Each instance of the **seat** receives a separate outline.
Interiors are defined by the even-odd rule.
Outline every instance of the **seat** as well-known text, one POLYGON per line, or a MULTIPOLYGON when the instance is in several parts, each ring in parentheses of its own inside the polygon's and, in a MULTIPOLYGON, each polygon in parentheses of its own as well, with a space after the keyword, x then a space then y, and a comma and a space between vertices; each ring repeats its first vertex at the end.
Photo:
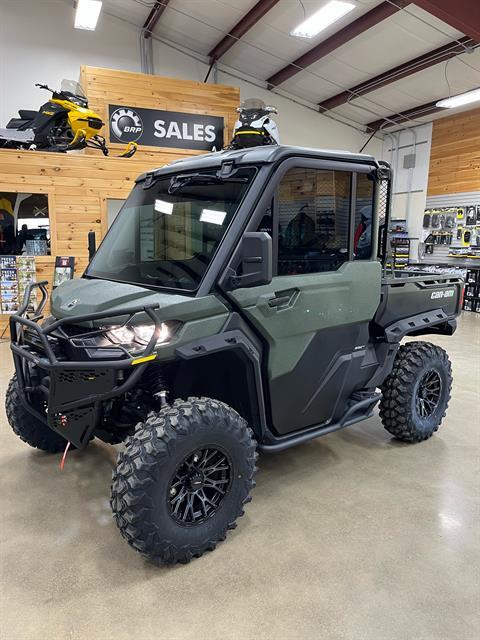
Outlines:
POLYGON ((32 121, 30 120, 25 120, 13 118, 7 123, 6 128, 9 129, 18 130, 25 126, 32 121))
POLYGON ((20 118, 23 120, 33 120, 39 112, 32 110, 24 110, 20 109, 18 113, 19 113, 20 118))

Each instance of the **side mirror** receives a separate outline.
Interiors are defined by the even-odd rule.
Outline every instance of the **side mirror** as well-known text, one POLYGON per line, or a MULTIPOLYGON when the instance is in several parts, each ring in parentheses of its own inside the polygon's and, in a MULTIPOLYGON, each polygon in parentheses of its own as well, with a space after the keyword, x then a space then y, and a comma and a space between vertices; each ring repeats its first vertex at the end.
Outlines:
POLYGON ((88 250, 89 260, 91 261, 96 252, 96 241, 95 232, 93 231, 89 231, 88 234, 88 250))
POLYGON ((241 240, 242 273, 231 277, 232 285, 236 288, 258 286, 269 284, 272 279, 272 238, 267 232, 245 232, 241 240))

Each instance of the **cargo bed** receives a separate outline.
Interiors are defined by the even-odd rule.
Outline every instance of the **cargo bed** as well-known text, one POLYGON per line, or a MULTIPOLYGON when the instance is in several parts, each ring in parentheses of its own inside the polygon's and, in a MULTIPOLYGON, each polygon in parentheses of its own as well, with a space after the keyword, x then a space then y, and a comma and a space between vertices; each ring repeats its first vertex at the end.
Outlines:
POLYGON ((386 335, 389 342, 397 341, 407 334, 414 335, 422 335, 428 327, 428 333, 436 332, 450 334, 456 329, 456 317, 461 311, 464 282, 462 278, 455 276, 412 272, 394 271, 383 275, 382 280, 380 304, 373 321, 375 327, 386 335))

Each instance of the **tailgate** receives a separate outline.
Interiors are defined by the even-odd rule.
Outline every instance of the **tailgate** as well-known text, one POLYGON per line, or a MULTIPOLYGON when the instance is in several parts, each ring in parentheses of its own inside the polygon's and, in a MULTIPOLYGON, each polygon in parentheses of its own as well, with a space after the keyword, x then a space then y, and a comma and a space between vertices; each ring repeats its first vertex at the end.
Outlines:
POLYGON ((415 317, 421 314, 426 314, 425 325, 427 316, 431 318, 434 311, 443 311, 442 315, 438 315, 438 321, 442 322, 446 319, 454 319, 461 311, 461 299, 464 283, 462 279, 457 277, 435 278, 416 277, 399 280, 398 278, 384 280, 382 287, 382 299, 374 321, 379 325, 385 328, 401 320, 415 317))

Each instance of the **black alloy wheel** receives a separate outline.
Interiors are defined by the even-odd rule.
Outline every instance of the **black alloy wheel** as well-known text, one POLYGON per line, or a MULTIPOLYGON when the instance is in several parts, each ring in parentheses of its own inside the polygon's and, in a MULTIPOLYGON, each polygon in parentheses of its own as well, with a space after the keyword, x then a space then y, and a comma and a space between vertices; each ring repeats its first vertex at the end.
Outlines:
POLYGON ((440 401, 442 392, 442 381, 440 375, 436 370, 432 369, 425 373, 418 384, 415 403, 416 405, 416 411, 421 418, 427 418, 434 413, 440 401))
POLYGON ((169 485, 168 497, 171 516, 178 522, 186 526, 199 524, 214 515, 228 492, 230 487, 232 475, 232 466, 230 457, 223 451, 213 446, 198 450, 187 456, 178 467, 169 485))
POLYGON ((243 418, 232 408, 218 400, 202 397, 190 397, 186 400, 178 399, 156 412, 151 412, 144 423, 138 424, 133 434, 126 439, 124 451, 120 453, 112 484, 111 505, 116 522, 121 534, 132 547, 156 563, 172 564, 185 563, 215 548, 237 524, 236 520, 244 514, 244 507, 251 499, 250 492, 255 484, 253 477, 256 470, 256 444, 253 433, 243 418))

